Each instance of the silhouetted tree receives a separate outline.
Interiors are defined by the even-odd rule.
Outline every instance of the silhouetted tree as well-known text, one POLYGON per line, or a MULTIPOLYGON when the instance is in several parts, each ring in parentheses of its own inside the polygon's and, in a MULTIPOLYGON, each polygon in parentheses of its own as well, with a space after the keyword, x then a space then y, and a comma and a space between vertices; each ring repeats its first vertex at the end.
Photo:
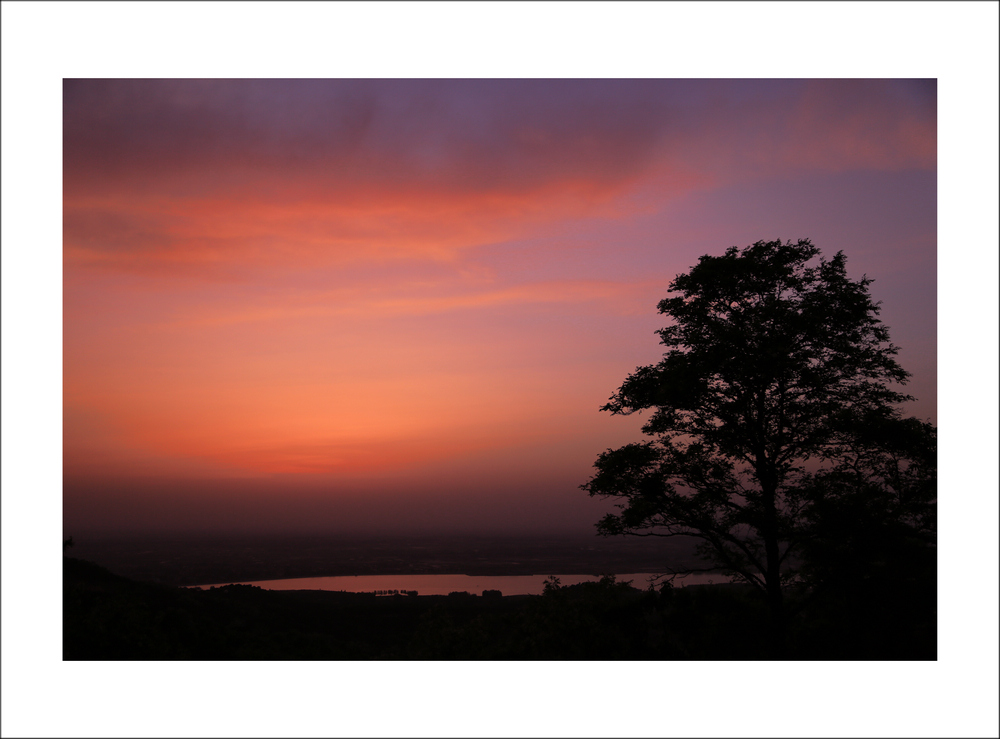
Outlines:
POLYGON ((553 575, 549 575, 543 582, 543 594, 548 595, 556 593, 561 589, 561 580, 557 577, 553 575))
POLYGON ((595 463, 596 473, 583 487, 593 496, 620 498, 620 513, 607 515, 598 525, 599 533, 694 537, 700 540, 699 550, 715 566, 763 591, 770 608, 774 652, 781 653, 785 612, 785 586, 794 575, 792 563, 810 559, 803 571, 817 576, 831 564, 821 541, 835 540, 858 522, 849 520, 859 505, 878 509, 877 520, 902 522, 932 538, 934 444, 932 427, 901 416, 895 405, 911 399, 891 387, 908 380, 868 291, 871 279, 849 280, 842 251, 827 261, 808 239, 796 242, 758 242, 741 250, 733 246, 721 256, 704 256, 688 273, 677 276, 657 308, 672 321, 657 332, 667 349, 659 364, 637 368, 602 409, 619 415, 653 409, 642 431, 654 439, 603 452, 595 463))

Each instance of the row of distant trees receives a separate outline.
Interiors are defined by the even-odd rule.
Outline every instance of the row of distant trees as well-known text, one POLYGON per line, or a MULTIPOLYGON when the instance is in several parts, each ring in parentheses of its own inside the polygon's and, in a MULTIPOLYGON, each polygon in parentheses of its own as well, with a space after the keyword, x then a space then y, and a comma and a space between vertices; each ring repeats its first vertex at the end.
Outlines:
MULTIPOLYGON (((385 590, 376 590, 372 593, 377 596, 389 596, 396 595, 417 596, 419 593, 415 590, 408 590, 389 589, 385 590)), ((481 595, 488 598, 493 597, 501 597, 503 593, 499 590, 484 590, 481 595)), ((450 596, 469 596, 473 595, 467 591, 454 591, 447 594, 450 596)))

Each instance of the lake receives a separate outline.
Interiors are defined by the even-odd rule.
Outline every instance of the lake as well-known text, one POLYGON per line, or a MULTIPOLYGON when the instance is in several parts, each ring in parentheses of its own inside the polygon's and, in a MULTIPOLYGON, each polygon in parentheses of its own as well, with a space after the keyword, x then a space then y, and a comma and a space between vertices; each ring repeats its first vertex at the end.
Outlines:
MULTIPOLYGON (((430 574, 422 575, 407 574, 403 575, 373 575, 317 577, 240 582, 272 590, 320 590, 354 592, 371 592, 382 590, 416 591, 421 595, 446 595, 457 590, 479 595, 485 590, 500 590, 503 595, 542 594, 547 575, 507 576, 472 576, 456 574, 430 574)), ((675 586, 728 582, 727 578, 717 573, 696 573, 675 580, 675 586)), ((633 587, 645 589, 654 573, 617 574, 618 581, 631 580, 633 587)), ((598 580, 598 576, 580 575, 555 575, 563 586, 598 580)), ((228 583, 195 586, 203 589, 228 584, 228 583)))

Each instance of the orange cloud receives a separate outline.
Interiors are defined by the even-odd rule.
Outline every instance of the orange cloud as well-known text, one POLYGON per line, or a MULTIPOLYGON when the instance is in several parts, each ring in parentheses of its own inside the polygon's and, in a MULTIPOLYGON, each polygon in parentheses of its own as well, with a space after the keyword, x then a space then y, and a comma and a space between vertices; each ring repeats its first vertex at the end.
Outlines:
POLYGON ((243 323, 294 321, 323 318, 348 317, 370 320, 404 316, 413 317, 507 306, 559 304, 571 305, 578 310, 587 305, 598 304, 603 311, 628 314, 647 310, 663 287, 663 279, 632 282, 618 282, 595 280, 569 280, 538 282, 497 287, 491 283, 476 285, 453 280, 432 282, 416 290, 410 285, 362 286, 310 292, 290 287, 281 294, 270 293, 265 303, 242 302, 237 305, 194 305, 183 317, 170 319, 165 323, 172 328, 218 327, 243 323))
POLYGON ((573 219, 626 218, 694 188, 707 189, 762 176, 775 177, 804 172, 933 167, 937 156, 933 92, 925 83, 873 80, 744 81, 761 94, 744 96, 732 81, 410 81, 158 81, 79 81, 67 83, 65 242, 66 265, 165 276, 235 279, 266 270, 405 260, 454 261, 471 247, 526 238, 573 219))
MULTIPOLYGON (((138 274, 202 274, 213 276, 252 271, 260 267, 282 269, 388 260, 452 261, 471 247, 526 237, 549 224, 586 217, 622 218, 637 209, 620 198, 636 182, 631 179, 608 183, 580 180, 555 181, 529 191, 425 191, 420 188, 324 194, 322 183, 292 182, 278 194, 263 197, 259 193, 225 192, 202 198, 124 195, 66 197, 64 212, 65 256, 68 266, 126 270, 138 274), (302 190, 300 197, 289 194, 302 190)), ((687 183, 676 179, 672 184, 679 192, 687 183)))

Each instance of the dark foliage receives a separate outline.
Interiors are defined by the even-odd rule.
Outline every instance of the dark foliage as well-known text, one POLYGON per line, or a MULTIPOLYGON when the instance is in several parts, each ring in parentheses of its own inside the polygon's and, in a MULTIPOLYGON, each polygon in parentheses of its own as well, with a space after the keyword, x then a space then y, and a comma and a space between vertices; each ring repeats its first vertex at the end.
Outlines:
POLYGON ((733 247, 720 257, 706 256, 670 284, 671 296, 658 304, 671 323, 658 332, 667 350, 659 364, 637 368, 603 409, 619 415, 652 410, 643 430, 652 439, 602 453, 595 464, 596 474, 582 487, 592 495, 619 499, 620 514, 610 514, 597 525, 600 533, 696 538, 703 556, 737 580, 758 588, 769 604, 773 656, 784 655, 790 615, 816 598, 855 599, 873 582, 906 581, 913 587, 933 588, 936 486, 936 443, 932 425, 902 417, 896 406, 910 398, 894 389, 909 377, 895 360, 896 350, 868 292, 871 279, 849 280, 843 252, 826 261, 807 239, 796 242, 760 242, 741 250, 733 247))
MULTIPOLYGON (((116 576, 91 563, 69 558, 64 560, 64 658, 68 660, 422 660, 755 660, 768 656, 763 626, 768 618, 765 600, 752 588, 735 584, 639 590, 610 576, 596 582, 564 587, 553 580, 542 596, 388 596, 318 591, 270 591, 246 585, 230 585, 203 591, 136 582, 116 576)), ((850 600, 815 601, 790 637, 790 659, 933 659, 933 621, 919 622, 897 608, 885 608, 886 596, 860 611, 850 600)))

